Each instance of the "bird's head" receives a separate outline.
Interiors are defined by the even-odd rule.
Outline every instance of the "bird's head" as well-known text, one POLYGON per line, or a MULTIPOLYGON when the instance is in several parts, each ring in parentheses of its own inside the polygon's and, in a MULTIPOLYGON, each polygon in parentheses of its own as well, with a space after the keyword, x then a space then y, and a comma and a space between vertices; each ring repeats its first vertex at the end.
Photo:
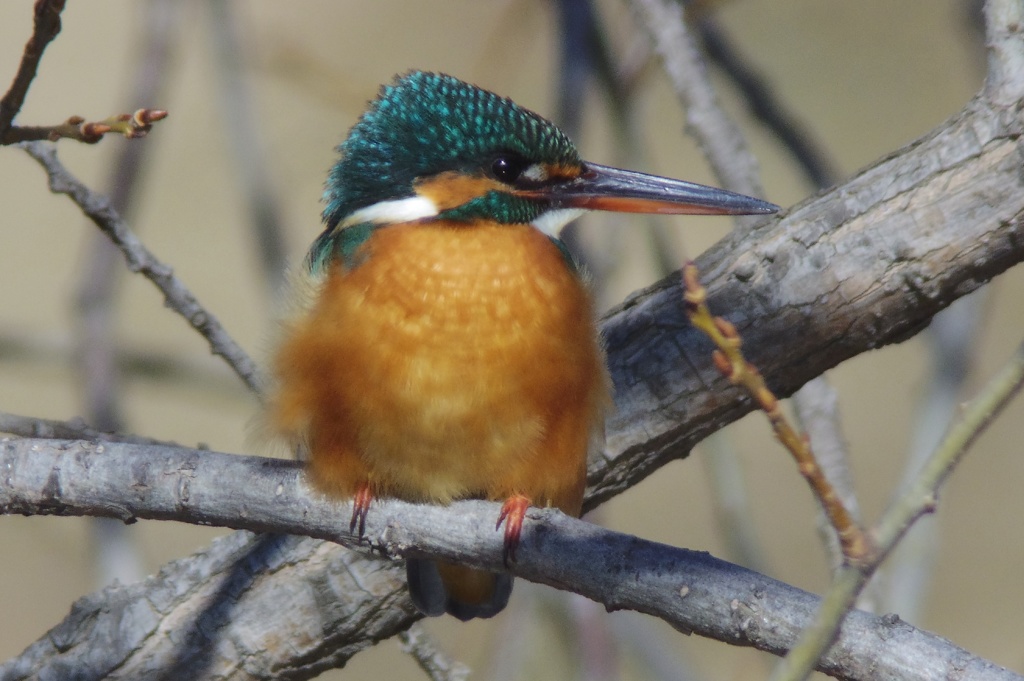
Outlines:
POLYGON ((327 228, 310 253, 310 266, 319 268, 338 247, 358 245, 373 228, 397 223, 431 220, 471 223, 483 219, 505 224, 531 224, 551 236, 586 210, 679 214, 766 214, 778 210, 773 204, 711 187, 583 162, 571 140, 551 122, 505 98, 444 74, 413 71, 384 86, 338 149, 342 156, 331 170, 325 185, 323 217, 327 228))

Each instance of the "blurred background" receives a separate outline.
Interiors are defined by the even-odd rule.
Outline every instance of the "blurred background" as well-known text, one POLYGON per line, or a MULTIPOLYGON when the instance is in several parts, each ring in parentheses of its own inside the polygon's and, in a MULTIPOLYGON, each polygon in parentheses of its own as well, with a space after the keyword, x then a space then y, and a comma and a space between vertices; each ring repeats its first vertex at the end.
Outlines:
MULTIPOLYGON (((707 183, 717 182, 683 130, 683 115, 645 33, 623 1, 455 0, 440 2, 102 0, 70 3, 17 123, 54 124, 75 113, 93 121, 146 106, 171 112, 143 142, 111 137, 94 146, 61 141, 60 157, 88 186, 120 196, 131 225, 250 353, 264 358, 272 335, 282 263, 297 264, 318 231, 322 181, 342 138, 382 82, 411 68, 445 71, 507 96, 569 127, 586 159, 707 183), (598 77, 578 78, 566 51, 589 16, 599 26, 610 65, 628 93, 613 107, 598 77)), ((256 453, 246 437, 255 402, 146 280, 126 275, 120 257, 107 255, 95 230, 65 198, 50 196, 42 170, 23 151, 3 147, 0 151, 0 291, 0 411, 58 419, 82 416, 93 424, 227 452, 256 453)), ((974 3, 813 0, 739 0, 704 4, 694 13, 758 71, 839 180, 932 129, 963 106, 983 83, 984 53, 974 3)), ((1024 601, 1022 500, 1024 421, 1019 401, 984 436, 948 483, 911 584, 874 592, 877 605, 991 660, 1024 673, 1019 610, 1024 601)), ((1013 352, 1024 327, 1024 276, 1018 267, 997 279, 950 321, 938 344, 934 333, 861 356, 833 370, 860 505, 869 523, 883 511, 914 449, 927 451, 963 400, 1013 352), (953 349, 936 361, 935 346, 953 349)), ((606 614, 595 604, 519 581, 510 609, 492 621, 460 624, 444 619, 426 623, 448 651, 488 679, 644 678, 762 679, 772 659, 758 652, 678 634, 665 625, 628 613, 606 614)), ((728 429, 713 449, 703 446, 599 509, 596 519, 612 528, 738 561, 733 536, 724 531, 715 461, 736 461, 743 477, 744 526, 753 532, 756 562, 771 576, 815 592, 826 587, 830 563, 815 530, 815 506, 801 477, 757 413, 728 429)), ((112 578, 135 579, 205 545, 222 530, 151 521, 122 528, 81 519, 0 517, 0 660, 15 655, 63 618, 74 600, 112 578), (127 534, 128 552, 98 554, 96 546, 127 534)), ((602 283, 601 301, 608 306, 708 247, 732 227, 726 218, 661 218, 655 231, 621 216, 588 217, 576 230, 602 283)), ((768 199, 787 207, 816 191, 815 184, 773 133, 751 118, 731 78, 712 68, 721 99, 745 132, 761 164, 768 199)), ((386 641, 323 678, 424 678, 396 641, 386 641)), ((0 3, 0 79, 12 78, 32 25, 31 0, 0 3)))

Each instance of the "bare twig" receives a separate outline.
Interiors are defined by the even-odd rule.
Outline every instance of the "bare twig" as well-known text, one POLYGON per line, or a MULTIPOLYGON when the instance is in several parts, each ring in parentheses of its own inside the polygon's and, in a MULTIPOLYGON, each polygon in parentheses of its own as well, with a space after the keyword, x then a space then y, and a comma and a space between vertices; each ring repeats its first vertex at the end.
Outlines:
POLYGON ((1024 385, 1024 343, 1015 354, 966 407, 962 419, 953 426, 940 446, 930 458, 913 484, 899 491, 874 532, 878 553, 869 563, 844 566, 837 575, 825 597, 814 623, 800 636, 800 641, 780 663, 771 677, 772 681, 795 681, 807 678, 816 666, 816 661, 829 648, 854 600, 877 567, 885 558, 915 520, 935 510, 939 488, 971 446, 1024 385))
MULTIPOLYGON (((697 47, 687 28, 681 4, 670 0, 633 0, 632 5, 641 22, 652 36, 657 52, 661 56, 665 70, 686 114, 687 130, 697 141, 708 160, 716 176, 725 188, 754 196, 764 196, 757 161, 750 152, 738 128, 720 106, 697 47)), ((739 218, 736 224, 751 225, 761 218, 739 218)))
POLYGON ((37 0, 34 7, 34 26, 32 34, 24 49, 20 65, 11 86, 0 101, 0 144, 9 144, 8 138, 13 120, 22 107, 29 88, 36 75, 39 63, 48 44, 57 36, 61 29, 60 15, 65 5, 65 0, 37 0))
POLYGON ((258 369, 253 361, 227 333, 213 315, 206 310, 174 275, 170 267, 157 260, 129 229, 105 196, 96 193, 84 186, 58 161, 55 150, 44 143, 32 142, 23 144, 22 148, 41 164, 48 174, 51 191, 67 195, 121 249, 130 270, 143 274, 164 294, 167 305, 187 320, 208 342, 213 352, 224 359, 255 394, 260 395, 261 383, 258 369))
POLYGON ((224 134, 234 161, 234 174, 245 197, 244 205, 248 215, 261 268, 260 274, 270 300, 280 301, 286 288, 287 252, 281 218, 281 211, 275 196, 274 186, 267 172, 268 164, 264 141, 265 136, 257 119, 258 108, 254 105, 251 92, 245 81, 243 43, 238 36, 238 20, 233 13, 233 4, 224 0, 213 0, 206 4, 211 20, 215 72, 219 79, 217 89, 224 120, 230 122, 224 126, 224 134))
MULTIPOLYGON (((118 264, 121 254, 105 233, 91 232, 86 244, 85 264, 80 275, 75 300, 76 350, 74 354, 76 371, 81 378, 81 402, 88 421, 102 431, 118 431, 123 429, 118 400, 119 364, 114 319, 115 315, 116 285, 124 271, 118 264)), ((148 0, 142 15, 142 29, 138 42, 143 57, 132 61, 135 71, 129 100, 134 102, 153 101, 159 98, 165 76, 169 45, 177 4, 168 0, 148 0)), ((121 145, 111 166, 111 175, 107 183, 111 207, 121 216, 128 216, 142 173, 142 160, 152 145, 121 145)))
POLYGON ((817 143, 810 131, 800 122, 795 114, 789 111, 764 78, 742 55, 716 20, 712 13, 702 13, 694 22, 704 51, 712 62, 723 70, 741 93, 751 113, 774 134, 780 144, 790 152, 812 186, 820 189, 834 184, 840 178, 834 162, 817 143))
MULTIPOLYGON (((172 384, 200 386, 202 390, 236 397, 247 390, 223 361, 207 355, 164 352, 126 345, 116 348, 115 360, 119 372, 135 380, 161 381, 164 385, 172 384)), ((0 327, 0 361, 15 361, 31 362, 47 366, 70 363, 74 351, 70 334, 22 332, 0 327)))
POLYGON ((136 444, 170 446, 177 446, 176 443, 135 435, 101 431, 88 426, 85 422, 79 419, 63 421, 22 416, 0 411, 0 432, 30 438, 89 440, 93 442, 118 442, 136 444))
MULTIPOLYGON (((847 448, 841 429, 837 392, 824 375, 810 381, 792 395, 791 401, 796 415, 815 454, 822 471, 831 484, 837 497, 856 524, 862 522, 857 498, 854 489, 847 448)), ((819 532, 829 555, 832 571, 838 570, 843 561, 843 553, 841 543, 826 515, 818 513, 819 532)))
POLYGON ((167 112, 161 109, 137 109, 133 114, 116 114, 100 121, 87 121, 80 116, 72 116, 62 123, 48 126, 11 126, 5 135, 4 145, 32 141, 70 139, 89 144, 93 144, 101 140, 107 133, 118 133, 129 139, 145 138, 154 123, 167 117, 167 112))
POLYGON ((1004 370, 968 408, 963 420, 950 434, 907 493, 900 495, 882 521, 877 534, 877 546, 870 542, 850 516, 830 485, 821 474, 806 441, 797 437, 778 409, 778 404, 755 369, 739 353, 739 339, 732 325, 720 318, 712 318, 705 303, 706 293, 697 281, 695 268, 689 264, 684 270, 686 296, 691 322, 709 336, 718 348, 713 355, 717 368, 734 382, 744 386, 769 417, 778 437, 794 455, 836 530, 846 559, 840 568, 815 623, 801 635, 801 640, 779 665, 772 676, 773 681, 799 681, 807 677, 838 634, 839 626, 867 581, 915 519, 934 509, 939 487, 971 444, 1024 384, 1024 343, 1004 370))
POLYGON ((470 669, 461 663, 448 657, 437 645, 426 632, 421 625, 415 623, 399 635, 405 652, 412 656, 431 681, 463 681, 469 677, 470 669))
POLYGON ((153 124, 167 116, 167 112, 155 109, 139 109, 133 114, 119 114, 100 121, 86 121, 82 116, 71 116, 63 123, 46 126, 13 126, 12 122, 20 110, 36 73, 45 49, 61 31, 61 15, 67 0, 36 0, 34 8, 34 26, 32 35, 25 46, 19 67, 11 86, 0 101, 0 146, 25 142, 46 140, 53 141, 63 138, 73 139, 85 143, 97 143, 106 133, 117 132, 129 138, 145 137, 153 124))
MULTIPOLYGON (((917 403, 912 441, 904 466, 902 486, 909 486, 917 477, 928 459, 939 445, 950 423, 954 422, 959 414, 963 388, 969 373, 975 342, 984 328, 980 318, 988 290, 984 289, 958 301, 936 316, 923 335, 930 350, 930 363, 927 382, 917 403)), ((890 556, 884 574, 876 576, 875 583, 881 582, 880 599, 882 611, 899 613, 902 618, 915 624, 919 621, 926 602, 927 591, 940 551, 939 516, 927 516, 915 523, 890 556)))
POLYGON ((871 542, 822 471, 806 438, 799 435, 781 410, 778 399, 768 388, 760 373, 743 355, 740 349, 741 340, 734 326, 722 318, 712 316, 706 302, 708 292, 700 284, 696 267, 691 263, 684 267, 683 274, 687 312, 690 322, 709 337, 717 348, 712 355, 714 363, 721 373, 734 384, 743 386, 753 400, 766 414, 778 439, 794 457, 801 473, 806 479, 839 538, 843 555, 847 561, 858 563, 870 560, 874 552, 871 542))
MULTIPOLYGON (((118 266, 121 255, 116 246, 101 232, 93 229, 85 243, 85 264, 80 274, 74 309, 77 346, 75 354, 75 367, 80 378, 80 402, 89 422, 106 431, 124 431, 120 399, 121 375, 119 371, 116 315, 117 303, 117 284, 127 272, 118 266)), ((167 67, 177 20, 183 8, 176 0, 146 0, 139 15, 140 25, 136 40, 136 57, 129 61, 134 71, 128 97, 129 103, 160 101, 164 83, 170 71, 167 67)), ((138 581, 145 573, 132 530, 110 519, 96 519, 91 527, 95 541, 90 542, 95 562, 95 573, 101 585, 116 579, 126 583, 138 581)), ((129 216, 143 173, 143 161, 154 149, 153 145, 137 144, 118 145, 106 185, 112 208, 122 216, 129 216)))
MULTIPOLYGON (((299 533, 353 545, 361 542, 346 531, 352 506, 333 502, 310 490, 296 462, 164 447, 43 440, 13 440, 0 444, 0 467, 9 483, 0 488, 0 509, 8 513, 95 514, 131 521, 137 518, 169 519, 279 533, 299 533)), ((550 509, 532 509, 513 572, 530 580, 581 593, 611 609, 634 609, 665 619, 678 629, 779 654, 786 650, 820 604, 815 596, 702 553, 675 548, 606 530, 550 509)), ((898 675, 907 681, 933 679, 936 669, 959 673, 963 679, 1018 680, 1022 678, 968 653, 937 636, 855 610, 848 619, 837 642, 818 666, 825 672, 856 680, 898 675)), ((380 500, 367 517, 365 539, 370 549, 386 556, 430 556, 492 570, 502 570, 502 537, 492 529, 498 505, 479 501, 456 502, 447 507, 380 500)), ((156 665, 145 646, 104 650, 66 645, 66 664, 73 665, 77 655, 89 654, 93 665, 101 658, 118 667, 117 679, 145 659, 156 665)), ((233 616, 216 619, 219 637, 238 644, 249 639, 232 631, 234 625, 245 627, 243 613, 264 620, 266 611, 245 606, 246 585, 231 586, 233 616)), ((279 637, 277 644, 263 651, 262 670, 277 670, 276 663, 294 665, 296 652, 279 637)), ((214 675, 223 663, 234 669, 237 663, 222 645, 205 673, 214 675)), ((409 612, 411 605, 405 591, 379 606, 409 612)), ((0 680, 17 679, 21 664, 15 660, 0 668, 0 680)), ((151 615, 134 638, 143 640, 160 622, 151 615)), ((261 571, 243 564, 239 576, 250 582, 261 571)), ((204 589, 220 589, 224 578, 208 581, 204 589)), ((74 609, 76 618, 85 615, 81 607, 74 609)), ((158 600, 177 599, 169 592, 158 600)), ((165 647, 163 639, 147 643, 165 647)))

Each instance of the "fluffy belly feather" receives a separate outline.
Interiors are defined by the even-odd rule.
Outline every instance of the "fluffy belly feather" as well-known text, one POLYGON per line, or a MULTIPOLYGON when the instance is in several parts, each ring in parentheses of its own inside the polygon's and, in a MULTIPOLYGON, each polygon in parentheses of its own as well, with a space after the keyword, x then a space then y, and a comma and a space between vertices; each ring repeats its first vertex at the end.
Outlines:
POLYGON ((278 390, 274 417, 280 429, 306 439, 314 477, 325 491, 347 496, 367 481, 374 493, 417 501, 477 497, 502 499, 517 493, 577 514, 582 497, 588 441, 602 424, 608 389, 603 357, 597 341, 590 296, 547 237, 528 226, 459 226, 398 225, 378 230, 362 248, 360 264, 349 270, 333 267, 313 308, 294 326, 277 359, 278 390))

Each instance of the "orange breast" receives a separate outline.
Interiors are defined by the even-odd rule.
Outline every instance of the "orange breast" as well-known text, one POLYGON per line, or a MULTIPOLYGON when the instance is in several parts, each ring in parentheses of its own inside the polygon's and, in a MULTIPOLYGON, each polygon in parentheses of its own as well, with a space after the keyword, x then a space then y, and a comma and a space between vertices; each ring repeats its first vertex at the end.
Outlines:
POLYGON ((360 264, 350 270, 333 266, 311 311, 295 323, 275 362, 279 385, 273 415, 280 430, 306 438, 314 479, 328 492, 347 496, 367 481, 375 494, 417 501, 441 501, 467 497, 502 499, 518 493, 578 515, 582 497, 588 441, 601 426, 608 397, 608 383, 588 292, 547 237, 528 226, 432 224, 379 228, 362 248, 360 264))

